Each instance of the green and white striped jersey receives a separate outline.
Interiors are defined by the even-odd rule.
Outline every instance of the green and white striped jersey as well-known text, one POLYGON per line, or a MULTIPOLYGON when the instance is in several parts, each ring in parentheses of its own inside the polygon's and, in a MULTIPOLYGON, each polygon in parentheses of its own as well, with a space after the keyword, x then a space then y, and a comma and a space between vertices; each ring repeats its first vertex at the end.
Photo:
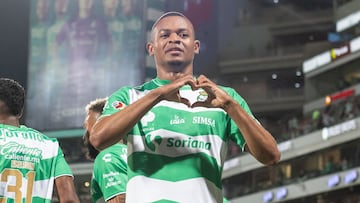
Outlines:
POLYGON ((13 203, 24 203, 51 202, 54 184, 54 180, 58 177, 63 176, 72 176, 72 173, 63 156, 62 151, 56 139, 50 138, 35 130, 24 126, 17 127, 8 125, 0 124, 0 202, 13 203))
MULTIPOLYGON (((219 108, 208 108, 202 107, 190 108, 181 103, 166 101, 161 101, 150 110, 134 127, 128 134, 128 180, 126 198, 128 202, 195 202, 199 203, 223 202, 221 179, 222 169, 227 150, 227 141, 232 140, 242 148, 245 143, 243 136, 234 122, 225 111, 219 108)), ((113 114, 139 99, 152 90, 170 82, 156 78, 140 86, 134 88, 128 87, 121 88, 109 97, 102 116, 113 114)), ((207 93, 203 90, 192 91, 190 86, 185 86, 180 89, 180 95, 193 103, 197 101, 204 101, 207 97, 207 93)), ((234 89, 227 87, 221 87, 231 96, 251 115, 250 109, 244 100, 234 89)))
POLYGON ((117 143, 101 151, 97 156, 94 161, 94 165, 92 178, 91 183, 91 194, 92 202, 102 202, 107 201, 116 196, 122 194, 126 193, 127 173, 127 162, 126 164, 127 156, 127 146, 124 144, 117 143))

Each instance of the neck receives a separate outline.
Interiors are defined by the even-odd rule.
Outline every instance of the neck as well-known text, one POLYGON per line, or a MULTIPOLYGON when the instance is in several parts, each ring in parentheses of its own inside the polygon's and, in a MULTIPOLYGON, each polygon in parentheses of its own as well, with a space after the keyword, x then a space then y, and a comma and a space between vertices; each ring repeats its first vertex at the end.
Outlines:
POLYGON ((16 116, 8 116, 0 115, 0 123, 2 124, 9 125, 17 127, 20 127, 20 122, 18 117, 16 116))
POLYGON ((192 64, 190 65, 185 67, 179 68, 181 67, 163 67, 158 65, 157 68, 157 77, 162 80, 168 80, 173 81, 185 75, 193 75, 193 69, 192 64))

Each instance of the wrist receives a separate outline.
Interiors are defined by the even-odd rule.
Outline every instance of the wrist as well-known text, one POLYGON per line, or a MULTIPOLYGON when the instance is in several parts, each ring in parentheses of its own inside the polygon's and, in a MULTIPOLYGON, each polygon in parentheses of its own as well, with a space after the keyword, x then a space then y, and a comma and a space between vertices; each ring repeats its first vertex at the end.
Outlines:
POLYGON ((149 92, 150 96, 153 98, 154 98, 155 101, 159 102, 163 100, 164 98, 164 96, 163 96, 161 88, 157 88, 149 92))
POLYGON ((226 100, 223 104, 221 108, 226 112, 227 112, 232 108, 235 103, 234 104, 234 100, 229 99, 231 100, 226 100))

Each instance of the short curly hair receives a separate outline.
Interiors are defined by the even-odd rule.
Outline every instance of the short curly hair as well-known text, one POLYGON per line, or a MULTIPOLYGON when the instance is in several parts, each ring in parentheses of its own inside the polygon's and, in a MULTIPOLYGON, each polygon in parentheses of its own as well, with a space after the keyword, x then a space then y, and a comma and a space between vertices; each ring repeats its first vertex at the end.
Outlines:
POLYGON ((108 98, 98 98, 92 101, 88 104, 87 104, 85 108, 86 112, 93 111, 97 113, 100 113, 101 114, 106 103, 107 99, 108 98))
MULTIPOLYGON (((86 158, 93 161, 97 156, 99 153, 99 151, 91 144, 89 139, 90 135, 89 131, 85 130, 85 133, 83 137, 83 141, 85 146, 87 147, 86 158)), ((92 111, 101 114, 104 107, 106 103, 107 99, 108 98, 99 98, 92 101, 88 104, 86 105, 85 109, 87 113, 90 111, 92 111)))
POLYGON ((12 79, 6 78, 0 78, 0 101, 1 101, 6 105, 4 109, 0 109, 0 113, 5 114, 17 116, 21 116, 24 108, 25 98, 25 91, 23 87, 16 81, 12 79))

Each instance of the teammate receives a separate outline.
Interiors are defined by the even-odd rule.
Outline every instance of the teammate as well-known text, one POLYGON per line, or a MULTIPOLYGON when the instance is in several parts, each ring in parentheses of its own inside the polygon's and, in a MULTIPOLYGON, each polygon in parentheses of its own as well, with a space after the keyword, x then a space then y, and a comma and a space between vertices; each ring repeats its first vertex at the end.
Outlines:
POLYGON ((125 136, 128 140, 128 167, 127 202, 195 202, 200 203, 223 202, 221 179, 223 165, 226 155, 227 142, 231 140, 250 153, 260 162, 266 165, 276 164, 281 157, 275 140, 272 136, 254 117, 244 99, 233 88, 219 86, 203 75, 197 77, 193 75, 193 64, 194 56, 200 52, 200 42, 195 39, 195 33, 192 23, 183 14, 176 12, 168 12, 161 16, 153 25, 151 41, 147 45, 147 50, 155 59, 157 74, 156 78, 140 86, 134 88, 128 87, 121 88, 110 96, 101 116, 91 130, 90 139, 93 145, 98 149, 102 149, 115 143, 125 136))
POLYGON ((59 197, 60 202, 79 202, 74 186, 72 173, 63 156, 62 151, 57 140, 53 138, 49 138, 41 133, 33 129, 20 124, 20 117, 22 116, 25 99, 25 92, 22 86, 17 82, 11 79, 5 78, 0 78, 0 181, 0 202, 24 202, 28 203, 35 202, 51 202, 54 183, 59 197))
POLYGON ((87 158, 94 161, 93 175, 91 183, 91 194, 92 202, 97 202, 102 199, 109 203, 125 203, 125 197, 127 178, 127 162, 126 164, 127 146, 123 142, 123 140, 105 149, 99 153, 91 144, 89 141, 89 130, 93 125, 98 117, 100 117, 101 113, 106 101, 106 97, 102 99, 97 99, 89 103, 86 107, 86 117, 84 121, 84 128, 86 129, 84 137, 84 143, 88 148, 87 158))

